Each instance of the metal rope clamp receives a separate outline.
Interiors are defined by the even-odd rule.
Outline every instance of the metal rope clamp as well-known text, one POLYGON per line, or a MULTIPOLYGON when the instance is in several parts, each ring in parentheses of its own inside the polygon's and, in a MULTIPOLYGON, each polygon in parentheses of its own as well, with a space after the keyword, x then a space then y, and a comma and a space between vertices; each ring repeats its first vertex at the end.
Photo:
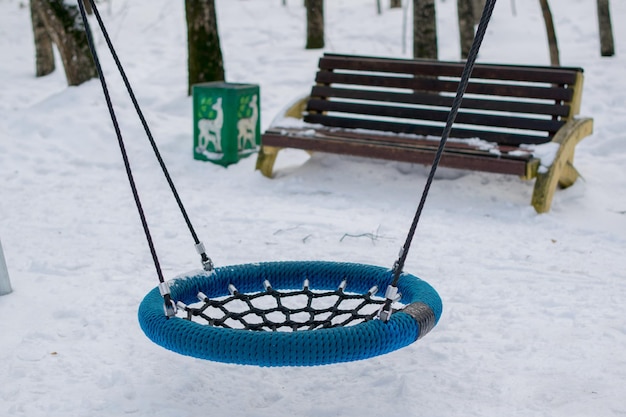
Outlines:
POLYGON ((212 261, 208 256, 205 249, 204 245, 202 242, 198 242, 195 246, 197 253, 201 256, 201 260, 203 267, 204 270, 210 273, 214 271, 214 265, 212 261))
POLYGON ((160 293, 163 298, 164 302, 164 312, 166 317, 170 318, 175 316, 177 312, 177 308, 175 302, 171 297, 169 283, 167 282, 163 282, 158 285, 160 293))
POLYGON ((392 304, 400 299, 402 295, 398 292, 398 288, 393 285, 389 285, 386 290, 385 295, 385 302, 381 308, 379 312, 379 319, 384 322, 388 322, 393 312, 392 304))

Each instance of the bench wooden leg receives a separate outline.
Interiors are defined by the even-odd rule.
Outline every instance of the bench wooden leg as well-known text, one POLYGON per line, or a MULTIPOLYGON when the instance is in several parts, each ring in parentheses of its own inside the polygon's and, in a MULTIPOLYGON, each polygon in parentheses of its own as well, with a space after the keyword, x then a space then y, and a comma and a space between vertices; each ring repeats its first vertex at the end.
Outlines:
POLYGON ((573 154, 571 159, 567 161, 563 168, 562 172, 560 176, 558 184, 560 188, 567 188, 572 185, 573 185, 580 175, 576 168, 573 165, 573 154))
MULTIPOLYGON (((260 170, 263 175, 269 178, 273 178, 273 168, 278 153, 282 148, 278 147, 261 145, 257 158, 256 166, 256 170, 260 170)), ((297 98, 280 114, 276 118, 272 123, 273 126, 278 121, 286 117, 300 119, 302 119, 309 98, 308 94, 307 96, 297 98)))
POLYGON ((557 185, 563 188, 569 187, 575 182, 579 175, 573 164, 574 152, 576 144, 584 138, 592 133, 593 127, 593 120, 589 118, 571 120, 558 131, 553 140, 560 144, 554 161, 545 173, 538 173, 531 202, 537 213, 549 212, 552 201, 557 185))
POLYGON ((256 169, 261 171, 263 175, 271 179, 273 175, 273 169, 276 158, 278 153, 282 148, 270 146, 261 146, 257 156, 256 169))

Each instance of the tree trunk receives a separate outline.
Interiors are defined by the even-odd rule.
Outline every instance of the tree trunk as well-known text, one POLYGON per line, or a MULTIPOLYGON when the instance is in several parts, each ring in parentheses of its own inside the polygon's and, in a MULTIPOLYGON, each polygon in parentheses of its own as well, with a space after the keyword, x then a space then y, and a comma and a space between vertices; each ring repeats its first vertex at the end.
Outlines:
POLYGON ((308 0, 306 5, 307 13, 307 34, 306 49, 320 49, 324 47, 324 0, 308 0))
POLYGON ((472 11, 474 19, 474 24, 477 25, 479 24, 482 14, 483 10, 485 6, 486 0, 471 0, 472 4, 472 7, 473 11, 472 11))
POLYGON ((550 61, 552 66, 559 66, 560 64, 559 53, 555 29, 551 11, 549 7, 548 0, 539 0, 543 14, 548 40, 550 55, 550 61))
POLYGON ((390 8, 401 8, 402 6, 402 0, 390 0, 390 8))
POLYGON ((193 84, 215 81, 221 81, 225 80, 225 74, 218 30, 216 12, 214 0, 185 0, 186 13, 188 36, 188 94, 191 94, 191 88, 193 84))
POLYGON ((457 6, 460 40, 461 58, 466 59, 474 39, 475 30, 474 27, 475 21, 473 4, 474 0, 457 0, 457 6))
POLYGON ((609 0, 597 0, 597 5, 601 51, 601 56, 611 56, 615 55, 613 34, 610 13, 609 0))
MULTIPOLYGON (((58 48, 64 67, 68 85, 78 85, 90 79, 97 77, 97 71, 88 44, 84 26, 80 14, 78 6, 67 3, 63 0, 31 0, 31 9, 37 13, 37 17, 33 18, 33 22, 41 22, 50 38, 58 48)), ((35 43, 43 41, 41 34, 37 35, 38 24, 32 26, 35 33, 35 43)), ((45 45, 45 39, 44 44, 36 47, 37 51, 42 50, 45 56, 51 49, 45 45)))
POLYGON ((437 50, 436 16, 435 5, 435 0, 413 0, 414 17, 413 22, 414 41, 413 52, 415 58, 424 58, 437 59, 438 55, 437 50))
POLYGON ((81 0, 85 9, 85 11, 88 15, 92 15, 93 13, 93 11, 91 6, 91 2, 88 0, 81 0))
POLYGON ((33 31, 35 47, 36 71, 36 77, 39 77, 47 75, 53 72, 55 68, 55 61, 52 41, 40 16, 40 13, 37 8, 39 3, 32 1, 30 3, 31 15, 31 19, 33 31))

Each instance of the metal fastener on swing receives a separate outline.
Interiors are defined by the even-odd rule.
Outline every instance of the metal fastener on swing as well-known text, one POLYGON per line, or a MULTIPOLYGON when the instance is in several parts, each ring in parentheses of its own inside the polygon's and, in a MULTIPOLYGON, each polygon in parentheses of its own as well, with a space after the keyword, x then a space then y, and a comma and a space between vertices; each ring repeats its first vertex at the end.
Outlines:
POLYGON ((159 283, 158 287, 161 295, 164 300, 164 313, 168 318, 172 317, 176 315, 177 309, 175 302, 172 300, 170 292, 169 282, 166 281, 159 283))
POLYGON ((379 312, 379 317, 383 322, 387 322, 390 318, 393 311, 392 306, 393 303, 399 300, 401 296, 398 292, 397 286, 389 285, 386 290, 385 295, 385 302, 381 308, 379 312))
POLYGON ((195 246, 196 250, 199 255, 201 255, 201 260, 203 267, 204 271, 210 272, 214 271, 214 265, 212 261, 208 256, 205 249, 204 245, 202 242, 198 242, 195 246))

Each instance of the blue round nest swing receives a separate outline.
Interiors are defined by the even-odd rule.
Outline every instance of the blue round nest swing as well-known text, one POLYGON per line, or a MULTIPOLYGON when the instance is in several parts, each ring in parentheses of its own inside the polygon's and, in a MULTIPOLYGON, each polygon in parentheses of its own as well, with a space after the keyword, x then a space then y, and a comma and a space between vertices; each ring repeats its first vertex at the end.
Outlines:
MULTIPOLYGON (((439 295, 429 284, 410 274, 401 274, 397 287, 401 294, 399 301, 405 308, 393 313, 387 323, 375 318, 353 325, 294 331, 255 331, 206 325, 178 317, 168 318, 163 311, 163 298, 158 287, 147 294, 140 306, 138 315, 141 328, 153 342, 180 354, 220 362, 265 366, 309 366, 360 360, 387 353, 407 346, 423 336, 435 326, 441 315, 442 305, 439 295)), ((187 304, 197 302, 198 293, 214 298, 229 296, 228 288, 236 287, 241 293, 261 293, 268 290, 264 282, 270 281, 274 290, 289 290, 301 288, 306 279, 316 291, 340 289, 346 293, 366 294, 372 287, 387 288, 393 280, 392 271, 382 267, 360 264, 317 261, 299 262, 294 261, 236 265, 217 268, 212 274, 202 271, 174 279, 170 285, 171 296, 174 301, 187 304)))
POLYGON ((78 1, 79 8, 118 141, 131 188, 155 265, 160 285, 147 294, 140 305, 138 314, 141 328, 153 342, 180 354, 221 362, 265 366, 310 366, 360 360, 391 352, 414 342, 426 334, 437 324, 442 312, 441 298, 430 285, 413 275, 402 272, 404 264, 425 200, 466 88, 496 0, 487 1, 452 105, 430 173, 406 241, 392 270, 372 265, 318 261, 271 262, 220 267, 215 269, 198 238, 170 177, 102 21, 94 0, 88 0, 90 4, 160 165, 190 231, 205 270, 177 277, 168 283, 164 280, 133 177, 122 137, 95 47, 83 2, 78 1), (254 304, 265 296, 277 305, 268 307, 254 304), (315 305, 322 298, 330 299, 332 305, 319 308, 315 305), (305 298, 304 307, 291 306, 293 299, 305 298), (379 289, 387 289, 384 298, 374 296, 379 289), (344 300, 358 305, 342 307, 344 300), (301 321, 295 318, 302 314, 309 317, 301 321), (207 324, 198 323, 197 318, 206 320, 207 324), (374 308, 373 312, 362 312, 367 308, 374 308), (276 320, 277 312, 284 320, 276 320))

